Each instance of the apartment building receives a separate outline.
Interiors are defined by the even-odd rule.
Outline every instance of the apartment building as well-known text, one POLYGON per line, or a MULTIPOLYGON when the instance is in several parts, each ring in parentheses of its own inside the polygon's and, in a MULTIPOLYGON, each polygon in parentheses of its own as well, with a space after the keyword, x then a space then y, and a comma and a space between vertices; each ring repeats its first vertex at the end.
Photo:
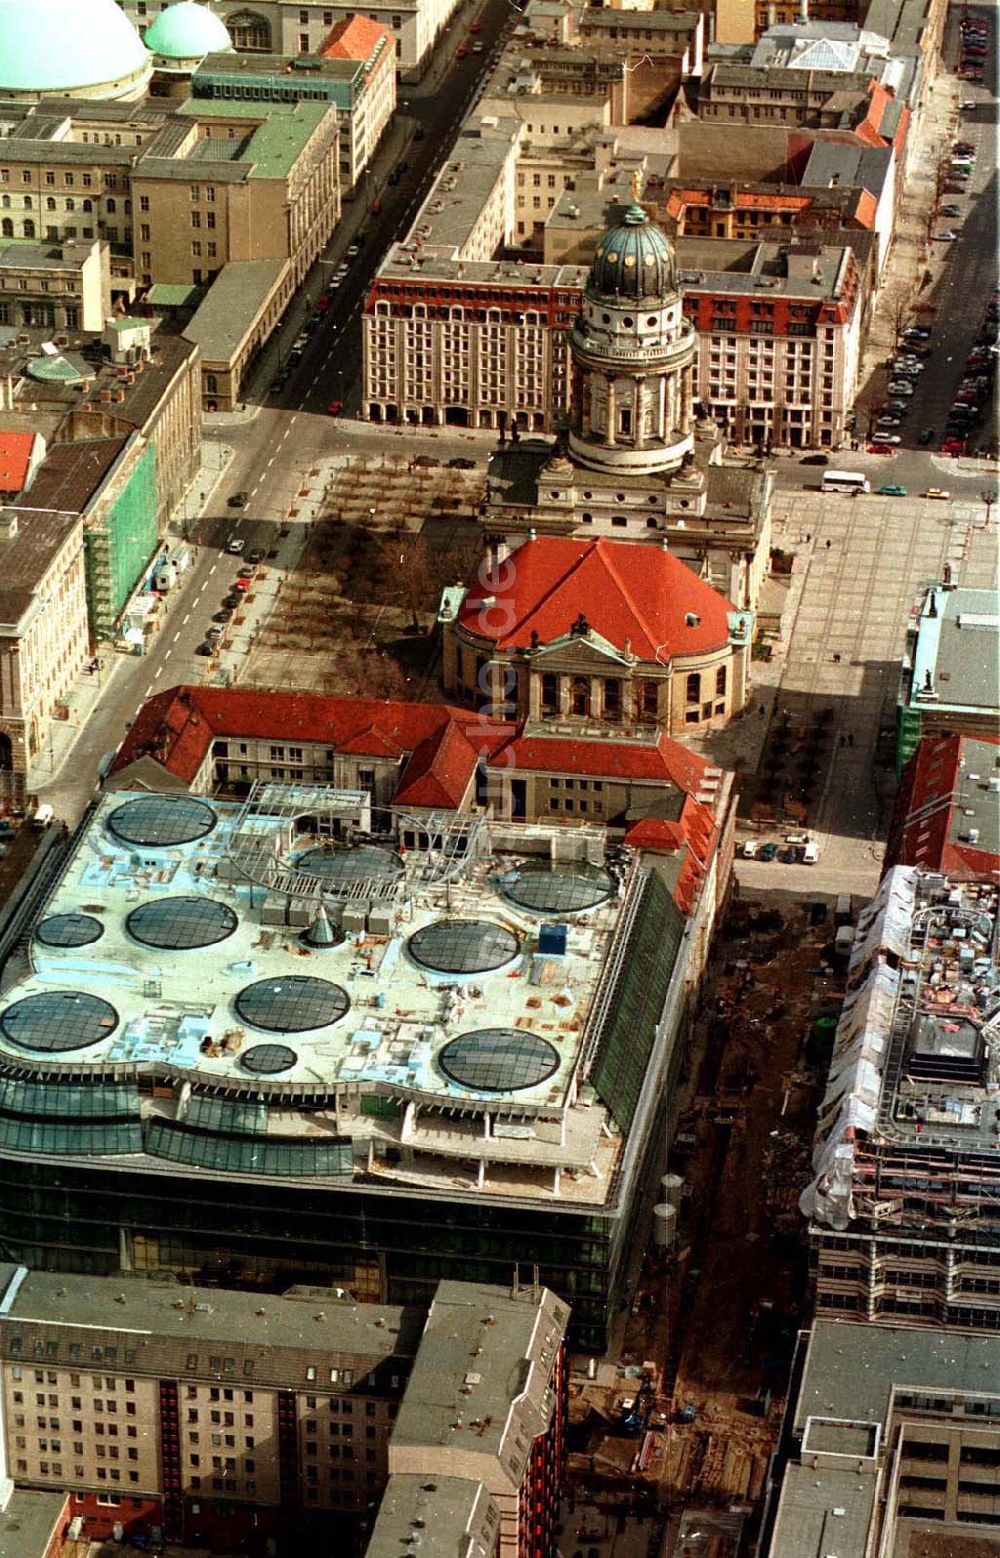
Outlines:
POLYGON ((202 1290, 172 1281, 142 1280, 123 1274, 73 1286, 59 1276, 7 1266, 2 1269, 4 1303, 0 1326, 0 1362, 9 1475, 19 1487, 69 1489, 72 1510, 91 1537, 109 1536, 119 1522, 129 1534, 158 1525, 167 1537, 194 1545, 276 1530, 294 1508, 309 1513, 358 1510, 380 1495, 388 1475, 388 1445, 420 1336, 422 1314, 388 1306, 355 1303, 342 1289, 304 1286, 266 1297, 222 1288, 202 1290))
MULTIPOLYGON (((111 275, 109 247, 102 240, 68 241, 60 244, 34 243, 23 239, 0 244, 0 324, 22 329, 41 328, 57 332, 100 332, 111 309, 111 275)), ((5 216, 0 222, 3 237, 13 239, 14 219, 5 216)))
POLYGON ((1000 1518, 997 1477, 1000 1472, 1000 1344, 997 1338, 883 1325, 852 1325, 848 1338, 835 1320, 818 1319, 800 1340, 794 1378, 800 1382, 786 1413, 789 1453, 778 1468, 761 1545, 768 1558, 799 1558, 805 1553, 828 1551, 831 1541, 842 1558, 856 1558, 875 1551, 891 1554, 946 1550, 971 1553, 993 1549, 1000 1518))
MULTIPOLYGON (((998 962, 998 889, 995 881, 901 865, 888 871, 858 923, 825 1099, 821 1105, 813 1155, 814 1179, 800 1199, 810 1223, 811 1262, 818 1313, 833 1318, 978 1331, 1000 1331, 1000 1167, 996 1152, 1000 966, 998 962)), ((984 801, 989 801, 989 777, 981 781, 984 801)))
POLYGON ((883 864, 883 872, 897 865, 910 865, 943 872, 950 877, 983 879, 1000 872, 1000 735, 976 737, 954 732, 924 737, 904 767, 896 795, 883 864))
POLYGON ((566 1454, 568 1375, 564 1348, 570 1308, 553 1293, 531 1287, 507 1291, 446 1281, 437 1285, 389 1445, 389 1468, 393 1476, 456 1477, 486 1489, 499 1514, 498 1558, 550 1558, 566 1454))

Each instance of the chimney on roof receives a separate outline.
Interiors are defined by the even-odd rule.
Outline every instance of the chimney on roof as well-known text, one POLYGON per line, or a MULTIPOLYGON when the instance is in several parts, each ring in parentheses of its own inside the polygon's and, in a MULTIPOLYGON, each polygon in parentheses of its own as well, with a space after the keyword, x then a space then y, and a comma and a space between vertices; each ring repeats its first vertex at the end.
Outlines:
POLYGON ((800 25, 804 26, 808 24, 809 20, 808 0, 800 0, 800 13, 799 17, 800 25))
POLYGON ((927 616, 931 618, 936 618, 938 614, 936 602, 936 595, 932 589, 929 593, 927 616))

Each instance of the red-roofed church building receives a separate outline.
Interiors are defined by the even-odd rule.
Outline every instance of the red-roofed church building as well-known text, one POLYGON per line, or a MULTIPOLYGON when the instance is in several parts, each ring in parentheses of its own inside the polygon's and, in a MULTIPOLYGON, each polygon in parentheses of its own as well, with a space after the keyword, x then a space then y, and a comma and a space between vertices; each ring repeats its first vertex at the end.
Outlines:
POLYGON ((538 722, 540 734, 558 725, 560 734, 582 740, 619 732, 625 738, 652 729, 676 735, 720 727, 745 706, 748 690, 753 616, 738 610, 669 550, 608 540, 538 537, 509 553, 495 546, 457 612, 444 626, 443 677, 446 691, 500 717, 538 722))

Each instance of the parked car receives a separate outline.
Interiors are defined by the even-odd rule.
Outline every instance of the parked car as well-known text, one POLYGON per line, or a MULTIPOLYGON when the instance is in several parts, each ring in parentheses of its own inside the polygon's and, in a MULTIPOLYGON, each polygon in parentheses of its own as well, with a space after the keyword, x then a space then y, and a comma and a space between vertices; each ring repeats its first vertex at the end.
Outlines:
POLYGON ((918 444, 923 447, 927 447, 932 442, 935 432, 934 428, 923 428, 918 437, 918 444))
POLYGON ((360 246, 357 242, 353 242, 346 250, 346 257, 349 261, 355 259, 360 252, 360 246))
POLYGON ((894 396, 899 395, 906 397, 911 397, 913 393, 913 386, 907 379, 891 381, 888 387, 890 395, 894 396))
POLYGON ((465 58, 468 52, 466 47, 464 44, 460 44, 455 51, 456 58, 460 60, 465 58))
POLYGON ((206 636, 206 640, 210 642, 217 641, 223 636, 224 627, 216 625, 212 625, 207 629, 206 636))
POLYGON ((228 507, 236 509, 241 509, 246 506, 248 499, 248 493, 244 491, 238 491, 230 496, 228 500, 228 507))
POLYGON ((333 416, 337 416, 341 414, 343 410, 343 401, 338 398, 331 401, 327 407, 327 414, 333 416))
POLYGON ((264 550, 260 548, 252 548, 248 555, 248 561, 255 566, 264 560, 265 556, 264 550))
POLYGON ((778 852, 778 844, 772 841, 767 841, 760 849, 758 858, 763 861, 770 862, 774 860, 778 852))
POLYGON ((940 207, 940 214, 949 217, 958 217, 962 214, 961 209, 957 205, 951 204, 947 204, 940 207))
POLYGON ((800 463, 807 465, 820 466, 825 466, 829 464, 829 456, 822 453, 805 455, 801 458, 800 463))
POLYGON ((195 648, 195 654, 201 656, 211 656, 214 652, 215 647, 214 643, 205 640, 195 648))
POLYGON ((959 238, 959 233, 951 228, 942 232, 933 234, 933 240, 938 242, 951 243, 959 238))
POLYGON ((227 544, 227 553, 231 555, 242 555, 246 545, 244 537, 232 536, 227 544))
POLYGON ((932 486, 920 494, 922 498, 946 501, 950 499, 950 491, 932 486))
POLYGON ((758 852, 758 840, 751 839, 744 842, 741 853, 743 858, 748 859, 752 859, 756 857, 758 852))
POLYGON ((964 452, 965 444, 965 440, 956 436, 947 436, 942 440, 941 453, 950 456, 959 456, 964 452))
POLYGON ((468 470, 475 469, 476 462, 466 457, 455 457, 446 462, 450 468, 468 470))
POLYGON ((886 484, 878 489, 878 495, 897 497, 904 497, 908 496, 908 491, 905 487, 895 484, 886 484))
POLYGON ((252 579, 240 576, 235 582, 233 588, 234 593, 241 596, 250 590, 252 586, 252 579))
POLYGON ((910 326, 904 332, 904 338, 922 341, 926 341, 932 338, 932 331, 930 327, 926 326, 910 326))
POLYGON ((900 436, 895 434, 880 432, 876 432, 872 437, 872 443, 878 445, 899 446, 901 442, 900 436))
POLYGON ((894 429, 902 426, 902 417, 889 415, 879 417, 876 424, 879 429, 894 429))
POLYGON ((884 444, 872 442, 867 445, 867 452, 874 455, 891 455, 893 452, 892 448, 884 444))
POLYGON ((221 609, 213 615, 213 622, 220 623, 226 623, 230 621, 233 615, 233 608, 226 606, 221 609))
POLYGON ((436 468, 440 466, 441 462, 437 457, 425 454, 420 454, 415 456, 412 462, 413 466, 420 468, 436 468))

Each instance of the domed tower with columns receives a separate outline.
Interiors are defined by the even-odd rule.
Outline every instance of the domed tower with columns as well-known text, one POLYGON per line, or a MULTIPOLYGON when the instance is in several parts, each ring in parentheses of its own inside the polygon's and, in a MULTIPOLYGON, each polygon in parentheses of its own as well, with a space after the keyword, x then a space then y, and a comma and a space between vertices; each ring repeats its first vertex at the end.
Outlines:
POLYGON ((638 172, 632 180, 632 200, 620 222, 610 227, 599 240, 585 290, 583 308, 569 335, 574 379, 568 449, 574 463, 599 472, 645 476, 677 470, 693 447, 692 381, 697 338, 683 314, 672 245, 639 203, 640 179, 638 172))

